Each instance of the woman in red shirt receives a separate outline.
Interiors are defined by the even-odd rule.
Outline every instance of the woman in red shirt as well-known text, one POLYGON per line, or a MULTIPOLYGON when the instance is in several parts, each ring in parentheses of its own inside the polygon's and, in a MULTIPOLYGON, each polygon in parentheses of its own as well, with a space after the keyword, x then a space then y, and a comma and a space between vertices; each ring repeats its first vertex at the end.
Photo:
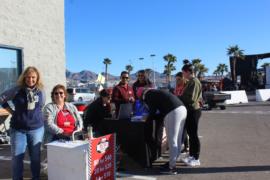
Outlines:
POLYGON ((182 72, 178 72, 175 76, 176 80, 176 86, 174 92, 175 95, 177 96, 181 96, 185 87, 185 86, 187 82, 187 81, 183 76, 182 72))
POLYGON ((51 93, 52 102, 46 105, 44 109, 45 122, 46 134, 49 139, 54 140, 61 139, 70 140, 71 138, 72 133, 76 130, 82 130, 82 119, 76 107, 71 103, 66 102, 67 93, 66 89, 63 85, 57 84, 53 89, 51 93))
MULTIPOLYGON (((175 86, 174 94, 179 97, 182 95, 184 90, 187 83, 187 79, 185 79, 182 72, 178 72, 175 76, 176 80, 176 88, 175 86)), ((182 142, 184 145, 184 149, 180 152, 184 153, 188 152, 189 148, 188 138, 186 129, 186 125, 185 124, 183 131, 182 138, 182 142)))

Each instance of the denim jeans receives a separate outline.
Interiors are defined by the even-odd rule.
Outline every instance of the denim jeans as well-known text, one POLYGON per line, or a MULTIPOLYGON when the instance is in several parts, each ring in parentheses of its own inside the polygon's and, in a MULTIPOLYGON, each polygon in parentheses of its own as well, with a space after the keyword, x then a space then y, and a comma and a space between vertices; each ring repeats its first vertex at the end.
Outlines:
POLYGON ((24 164, 23 161, 25 152, 27 146, 29 153, 31 170, 32 174, 32 179, 34 180, 38 180, 40 177, 40 160, 41 150, 40 150, 43 138, 44 132, 44 127, 40 127, 40 128, 33 130, 21 130, 11 129, 11 143, 12 165, 12 172, 13 180, 23 180, 23 169, 24 164))

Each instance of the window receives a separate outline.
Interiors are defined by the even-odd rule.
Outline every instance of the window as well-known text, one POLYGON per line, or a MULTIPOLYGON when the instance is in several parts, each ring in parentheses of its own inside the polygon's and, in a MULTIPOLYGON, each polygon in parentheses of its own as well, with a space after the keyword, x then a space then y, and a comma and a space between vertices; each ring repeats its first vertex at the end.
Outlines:
POLYGON ((90 93, 90 89, 81 89, 81 93, 90 93))
POLYGON ((0 45, 0 90, 0 94, 4 91, 10 88, 15 86, 19 75, 22 71, 22 50, 18 48, 14 48, 0 45))
POLYGON ((73 94, 74 93, 74 89, 72 88, 68 88, 67 91, 68 94, 73 94))

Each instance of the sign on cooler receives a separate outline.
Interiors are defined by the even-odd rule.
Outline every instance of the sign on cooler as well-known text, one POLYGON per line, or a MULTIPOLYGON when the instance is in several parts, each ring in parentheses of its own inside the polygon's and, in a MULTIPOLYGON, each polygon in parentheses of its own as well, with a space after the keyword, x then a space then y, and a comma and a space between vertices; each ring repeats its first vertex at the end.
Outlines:
POLYGON ((115 164, 115 136, 114 134, 111 134, 96 138, 89 139, 89 143, 90 151, 89 161, 89 165, 90 171, 89 169, 91 180, 114 180, 116 175, 115 173, 116 169, 115 164))

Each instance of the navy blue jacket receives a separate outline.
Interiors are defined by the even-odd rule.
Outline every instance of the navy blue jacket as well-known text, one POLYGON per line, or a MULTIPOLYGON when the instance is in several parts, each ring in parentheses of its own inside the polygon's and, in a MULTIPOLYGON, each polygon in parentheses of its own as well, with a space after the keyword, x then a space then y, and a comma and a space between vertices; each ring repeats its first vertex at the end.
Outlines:
POLYGON ((24 88, 15 87, 15 88, 9 90, 3 93, 0 97, 0 104, 2 104, 3 108, 7 108, 8 107, 12 109, 14 109, 11 119, 10 124, 11 128, 13 128, 17 130, 32 130, 37 129, 43 126, 44 124, 44 120, 43 116, 42 109, 45 103, 45 97, 44 93, 40 90, 36 89, 34 92, 34 104, 35 104, 33 109, 28 109, 28 101, 29 101, 27 97, 26 89, 24 88), (10 107, 9 103, 6 102, 10 100, 13 103, 14 107, 12 108, 10 107))

